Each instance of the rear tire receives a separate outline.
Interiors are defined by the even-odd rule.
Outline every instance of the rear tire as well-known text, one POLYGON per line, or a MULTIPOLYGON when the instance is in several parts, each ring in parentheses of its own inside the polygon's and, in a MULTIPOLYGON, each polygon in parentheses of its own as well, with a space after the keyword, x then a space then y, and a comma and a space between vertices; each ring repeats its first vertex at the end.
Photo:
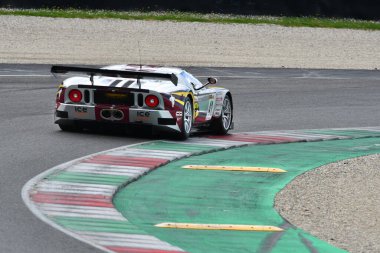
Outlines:
POLYGON ((191 100, 187 97, 185 100, 182 112, 182 122, 181 131, 179 135, 179 138, 183 140, 186 140, 189 136, 192 128, 193 122, 193 111, 192 104, 191 100))
POLYGON ((214 120, 211 126, 214 133, 220 135, 226 135, 229 130, 231 126, 233 117, 233 110, 232 101, 228 94, 226 95, 223 101, 222 109, 220 117, 214 120))

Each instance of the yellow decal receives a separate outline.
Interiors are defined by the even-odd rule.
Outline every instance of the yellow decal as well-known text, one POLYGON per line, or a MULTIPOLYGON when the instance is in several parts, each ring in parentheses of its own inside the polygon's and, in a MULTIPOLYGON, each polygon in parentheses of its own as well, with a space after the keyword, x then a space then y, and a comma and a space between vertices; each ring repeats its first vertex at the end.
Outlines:
MULTIPOLYGON (((193 115, 193 119, 194 119, 198 116, 199 112, 199 106, 197 102, 195 102, 194 96, 192 92, 175 92, 171 94, 173 95, 180 96, 185 98, 186 97, 189 95, 192 97, 193 104, 193 108, 194 112, 193 115)), ((184 101, 181 100, 177 98, 174 100, 183 106, 184 106, 184 101)))
POLYGON ((188 96, 190 92, 175 92, 171 94, 173 95, 182 96, 183 97, 187 97, 188 96))
POLYGON ((205 224, 185 223, 161 223, 154 226, 162 228, 183 229, 188 229, 209 230, 228 230, 249 231, 270 232, 280 232, 284 230, 280 228, 273 226, 251 225, 245 225, 223 224, 205 224))
POLYGON ((187 165, 182 167, 182 168, 198 170, 213 170, 232 171, 252 172, 258 172, 277 173, 283 173, 288 171, 282 169, 276 168, 256 167, 252 167, 232 166, 218 166, 200 165, 187 165))
POLYGON ((183 107, 184 105, 184 101, 178 100, 180 99, 175 99, 175 101, 182 105, 183 107))

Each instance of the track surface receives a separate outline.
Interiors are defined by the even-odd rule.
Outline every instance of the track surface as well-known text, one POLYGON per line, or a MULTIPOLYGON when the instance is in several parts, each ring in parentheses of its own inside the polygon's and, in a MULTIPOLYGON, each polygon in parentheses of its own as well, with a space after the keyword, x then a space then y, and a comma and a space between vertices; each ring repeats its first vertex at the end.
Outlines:
MULTIPOLYGON (((49 65, 9 65, 1 64, 0 69, 0 131, 1 137, 0 162, 0 198, 2 202, 0 206, 0 252, 96 252, 93 248, 72 239, 39 221, 24 205, 20 196, 22 186, 32 177, 58 164, 92 153, 124 145, 145 141, 146 139, 127 136, 83 133, 79 134, 60 132, 56 126, 52 124, 52 112, 56 87, 59 81, 49 76, 49 65)), ((380 72, 374 71, 310 70, 229 68, 186 68, 197 76, 205 77, 211 75, 219 77, 220 84, 232 90, 235 108, 235 131, 256 131, 265 130, 367 126, 378 125, 379 116, 380 72)))

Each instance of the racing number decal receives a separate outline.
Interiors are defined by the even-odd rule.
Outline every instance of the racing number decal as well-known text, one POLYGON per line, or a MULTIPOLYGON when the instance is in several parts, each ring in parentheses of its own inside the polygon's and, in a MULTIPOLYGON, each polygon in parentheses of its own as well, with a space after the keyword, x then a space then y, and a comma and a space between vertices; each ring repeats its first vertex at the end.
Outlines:
POLYGON ((214 110, 215 102, 215 96, 211 95, 210 97, 209 104, 206 117, 206 120, 210 120, 212 118, 212 114, 214 110))

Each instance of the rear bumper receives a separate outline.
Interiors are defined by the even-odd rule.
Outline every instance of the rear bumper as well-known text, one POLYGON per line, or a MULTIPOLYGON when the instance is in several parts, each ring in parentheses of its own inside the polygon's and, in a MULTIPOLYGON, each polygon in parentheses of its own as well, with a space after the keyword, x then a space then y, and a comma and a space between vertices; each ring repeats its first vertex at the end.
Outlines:
POLYGON ((180 131, 177 121, 168 110, 151 110, 147 109, 133 108, 122 106, 111 107, 82 105, 60 104, 55 113, 55 124, 70 124, 70 122, 89 124, 94 123, 100 123, 104 125, 126 125, 124 126, 133 125, 147 125, 165 127, 173 130, 180 131))

